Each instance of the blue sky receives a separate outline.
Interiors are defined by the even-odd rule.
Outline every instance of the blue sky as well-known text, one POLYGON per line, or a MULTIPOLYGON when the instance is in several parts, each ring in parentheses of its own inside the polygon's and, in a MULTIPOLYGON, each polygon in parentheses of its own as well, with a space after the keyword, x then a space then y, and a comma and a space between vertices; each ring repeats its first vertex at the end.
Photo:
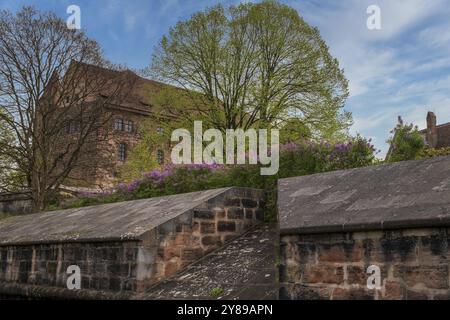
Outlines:
MULTIPOLYGON (((385 142, 396 123, 398 115, 424 128, 426 112, 430 110, 435 112, 439 123, 450 121, 450 37, 449 0, 287 0, 283 2, 298 10, 308 23, 318 27, 329 46, 332 53, 340 62, 350 83, 350 95, 345 108, 353 113, 355 123, 351 131, 372 138, 377 148, 381 150, 380 156, 384 155, 388 147, 385 142), (381 30, 367 30, 367 7, 374 4, 381 8, 381 30)), ((6 0, 0 0, 0 8, 15 11, 23 5, 33 5, 42 10, 51 10, 66 19, 68 5, 73 4, 80 6, 82 14, 82 27, 86 29, 88 34, 102 45, 107 58, 116 63, 126 64, 131 68, 139 69, 149 65, 152 49, 168 28, 179 20, 188 18, 192 13, 218 3, 231 4, 239 2, 232 0, 223 1, 213 0, 6 0)))

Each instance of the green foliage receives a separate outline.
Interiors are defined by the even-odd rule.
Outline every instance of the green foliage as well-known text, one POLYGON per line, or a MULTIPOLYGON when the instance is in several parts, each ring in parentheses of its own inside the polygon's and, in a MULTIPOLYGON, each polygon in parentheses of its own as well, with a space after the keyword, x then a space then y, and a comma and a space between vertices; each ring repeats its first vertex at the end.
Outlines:
POLYGON ((312 137, 312 133, 309 127, 302 121, 298 118, 292 118, 285 121, 282 125, 280 129, 280 143, 285 144, 291 142, 297 142, 303 140, 310 140, 312 137))
POLYGON ((432 149, 434 148, 427 148, 420 151, 416 158, 416 159, 420 159, 436 157, 441 156, 446 156, 450 155, 450 147, 445 147, 447 148, 432 149))
POLYGON ((0 153, 0 192, 9 191, 19 191, 25 184, 25 178, 24 173, 19 170, 19 165, 22 164, 23 157, 15 150, 7 147, 15 144, 14 134, 7 124, 7 119, 8 121, 12 118, 6 116, 6 112, 0 107, 0 150, 2 150, 0 153))
POLYGON ((261 176, 259 165, 234 165, 230 166, 202 164, 198 165, 166 166, 146 174, 128 184, 120 184, 114 189, 101 194, 85 194, 78 200, 67 205, 71 207, 78 207, 95 204, 137 199, 190 192, 232 186, 257 188, 265 190, 266 196, 266 205, 265 209, 267 221, 276 221, 277 179, 310 174, 335 170, 367 166, 375 163, 375 149, 368 141, 358 136, 349 142, 335 144, 306 142, 290 143, 282 146, 280 154, 280 167, 277 175, 269 176, 261 176))
POLYGON ((154 104, 151 115, 139 125, 139 141, 136 146, 132 148, 127 158, 127 160, 121 168, 119 173, 121 181, 129 182, 140 177, 145 173, 161 167, 157 160, 157 150, 161 149, 166 152, 170 149, 171 143, 171 134, 174 130, 184 128, 193 133, 194 121, 202 121, 203 129, 206 130, 212 126, 207 116, 196 111, 194 106, 202 105, 202 102, 197 93, 170 86, 164 86, 157 92, 152 92, 152 100, 154 104), (163 129, 158 132, 158 128, 163 129), (195 113, 195 117, 191 116, 195 113))
POLYGON ((218 287, 214 288, 210 291, 210 296, 216 298, 220 297, 223 293, 223 289, 218 287))
POLYGON ((386 160, 389 162, 395 162, 399 161, 412 160, 418 157, 420 153, 424 151, 426 146, 424 139, 422 135, 419 131, 417 127, 412 124, 404 124, 400 117, 399 122, 392 132, 392 137, 387 141, 390 145, 390 149, 386 160))
MULTIPOLYGON (((276 127, 280 122, 294 117, 299 118, 314 137, 335 141, 343 138, 352 122, 351 114, 342 109, 348 94, 348 83, 338 62, 330 53, 317 28, 309 26, 302 18, 295 9, 275 1, 266 0, 258 3, 244 3, 226 8, 219 5, 193 15, 190 19, 178 22, 161 40, 154 52, 151 70, 154 77, 168 83, 172 83, 186 89, 187 93, 197 92, 196 99, 203 103, 191 103, 192 109, 186 113, 186 106, 172 107, 171 111, 190 117, 204 116, 213 127, 222 130, 228 129, 257 127, 261 128, 276 127)), ((178 97, 173 97, 174 105, 178 97)))
POLYGON ((139 131, 140 139, 136 146, 133 147, 129 153, 127 160, 119 169, 119 176, 121 181, 128 182, 159 166, 156 154, 158 149, 165 149, 164 146, 167 140, 167 136, 166 132, 168 132, 164 126, 166 122, 158 122, 159 127, 163 129, 163 134, 158 134, 156 126, 155 128, 153 119, 150 118, 140 124, 139 131))

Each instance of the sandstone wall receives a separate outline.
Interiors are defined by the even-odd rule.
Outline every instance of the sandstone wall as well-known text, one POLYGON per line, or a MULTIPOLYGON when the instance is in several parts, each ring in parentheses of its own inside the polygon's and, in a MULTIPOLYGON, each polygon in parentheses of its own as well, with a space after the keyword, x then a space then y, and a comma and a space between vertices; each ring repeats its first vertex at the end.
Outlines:
POLYGON ((136 275, 138 264, 138 252, 143 249, 138 242, 113 242, 109 243, 80 243, 48 244, 0 247, 0 282, 51 286, 66 288, 67 276, 67 268, 71 265, 78 265, 81 270, 81 288, 86 289, 109 290, 135 290, 137 286, 136 275))
POLYGON ((80 266, 82 279, 81 289, 141 292, 153 284, 172 275, 237 236, 264 219, 263 209, 263 192, 259 190, 238 188, 229 190, 195 208, 177 216, 144 233, 140 240, 108 241, 71 241, 55 243, 26 243, 0 246, 0 283, 9 283, 47 286, 65 288, 68 276, 66 272, 69 265, 80 266))
POLYGON ((280 299, 389 299, 450 299, 450 280, 449 275, 450 259, 450 228, 423 228, 421 229, 406 229, 391 231, 384 231, 299 235, 285 235, 281 236, 280 299), (369 290, 367 286, 367 280, 369 276, 366 269, 371 265, 379 266, 381 273, 381 288, 369 290))

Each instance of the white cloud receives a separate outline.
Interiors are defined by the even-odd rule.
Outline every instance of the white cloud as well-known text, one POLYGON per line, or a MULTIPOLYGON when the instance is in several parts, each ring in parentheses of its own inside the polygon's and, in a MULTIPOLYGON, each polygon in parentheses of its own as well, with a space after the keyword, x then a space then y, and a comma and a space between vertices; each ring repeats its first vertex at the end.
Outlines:
POLYGON ((367 39, 376 41, 389 39, 400 34, 429 16, 439 11, 442 7, 447 5, 444 0, 435 0, 431 1, 427 0, 381 0, 377 1, 370 0, 366 1, 359 1, 357 2, 367 4, 373 2, 377 3, 381 9, 382 29, 378 32, 370 31, 366 29, 364 33, 367 39))
POLYGON ((373 139, 377 147, 382 150, 380 156, 384 155, 388 148, 386 142, 390 131, 396 124, 398 115, 402 116, 404 120, 424 127, 427 110, 435 111, 441 122, 450 121, 450 77, 441 71, 450 68, 450 26, 448 20, 437 19, 450 11, 445 0, 430 1, 426 0, 355 0, 335 2, 324 8, 315 0, 303 2, 289 2, 298 9, 308 23, 319 27, 322 35, 329 45, 333 55, 337 57, 349 81, 350 96, 347 107, 354 115, 354 124, 351 133, 358 132, 373 139), (367 7, 373 4, 379 5, 381 9, 382 29, 370 31, 366 28, 367 7))

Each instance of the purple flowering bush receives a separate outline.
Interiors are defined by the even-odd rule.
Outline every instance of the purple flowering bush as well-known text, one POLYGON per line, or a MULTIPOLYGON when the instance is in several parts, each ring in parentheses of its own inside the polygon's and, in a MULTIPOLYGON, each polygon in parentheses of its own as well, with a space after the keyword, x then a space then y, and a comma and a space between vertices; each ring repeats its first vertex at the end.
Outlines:
POLYGON ((324 142, 318 143, 307 141, 296 143, 287 143, 282 146, 280 151, 280 169, 278 175, 281 178, 311 174, 321 172, 360 167, 371 165, 376 162, 376 151, 370 140, 358 136, 348 142, 332 144, 324 142))
POLYGON ((280 154, 280 166, 278 174, 273 176, 261 176, 259 165, 222 165, 214 164, 168 165, 145 174, 141 178, 126 184, 121 183, 114 188, 99 194, 82 194, 76 206, 83 206, 95 204, 145 198, 233 186, 258 188, 266 190, 267 198, 267 208, 269 216, 275 217, 277 179, 342 169, 359 167, 371 165, 375 162, 375 150, 370 141, 357 136, 350 142, 333 144, 325 143, 317 143, 306 141, 281 145, 280 154))

